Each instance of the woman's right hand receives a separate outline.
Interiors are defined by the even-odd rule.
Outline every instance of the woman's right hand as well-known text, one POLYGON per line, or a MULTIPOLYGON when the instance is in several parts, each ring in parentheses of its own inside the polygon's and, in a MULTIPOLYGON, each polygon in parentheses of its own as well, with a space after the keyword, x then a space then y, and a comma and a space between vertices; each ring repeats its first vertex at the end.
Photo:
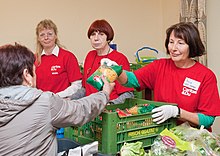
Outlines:
POLYGON ((103 82, 104 82, 104 85, 102 90, 109 94, 109 96, 114 88, 115 84, 114 82, 110 83, 106 80, 105 76, 104 75, 101 77, 103 82))

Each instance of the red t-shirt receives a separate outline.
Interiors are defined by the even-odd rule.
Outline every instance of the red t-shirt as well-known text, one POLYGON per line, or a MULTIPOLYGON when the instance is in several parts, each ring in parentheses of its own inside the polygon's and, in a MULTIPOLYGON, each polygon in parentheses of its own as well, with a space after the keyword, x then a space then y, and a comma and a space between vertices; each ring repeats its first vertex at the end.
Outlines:
POLYGON ((36 74, 37 78, 36 83, 37 88, 42 90, 45 91, 51 91, 55 93, 65 90, 66 88, 70 86, 71 82, 73 82, 77 80, 80 80, 82 77, 77 59, 74 54, 68 51, 61 48, 59 48, 59 50, 58 57, 52 54, 53 55, 42 55, 41 58, 41 63, 38 67, 35 61, 36 69, 36 74))
MULTIPOLYGON (((118 52, 115 50, 108 54, 103 56, 98 56, 96 50, 92 50, 94 51, 90 51, 87 55, 84 62, 84 73, 82 83, 83 81, 83 86, 85 87, 87 96, 93 93, 98 92, 98 90, 91 85, 86 82, 87 78, 93 74, 100 66, 100 62, 102 58, 108 58, 111 60, 115 61, 118 64, 123 66, 121 67, 125 70, 131 71, 130 70, 130 65, 126 56, 119 52, 118 52)), ((123 92, 133 91, 133 88, 128 88, 121 85, 116 81, 115 82, 115 86, 110 96, 110 100, 112 100, 118 98, 120 94, 125 93, 123 92)))
POLYGON ((154 100, 159 101, 172 103, 176 103, 181 108, 190 112, 202 113, 206 115, 215 116, 220 116, 220 102, 218 90, 217 85, 217 81, 216 77, 212 71, 203 65, 198 62, 193 66, 185 69, 176 67, 174 63, 171 59, 161 59, 156 61, 134 72, 137 78, 140 85, 140 90, 147 88, 151 88, 154 92, 154 100))

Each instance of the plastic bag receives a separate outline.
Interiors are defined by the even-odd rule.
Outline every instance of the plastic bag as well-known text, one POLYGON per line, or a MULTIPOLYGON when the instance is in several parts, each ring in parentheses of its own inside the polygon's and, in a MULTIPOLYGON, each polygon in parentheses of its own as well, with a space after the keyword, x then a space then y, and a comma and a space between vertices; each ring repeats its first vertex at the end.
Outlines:
POLYGON ((208 130, 204 129, 200 129, 197 134, 194 134, 196 135, 191 137, 193 137, 195 141, 194 142, 197 148, 197 150, 199 150, 203 155, 212 156, 219 156, 220 154, 220 141, 218 137, 214 133, 210 133, 208 130))
POLYGON ((160 156, 165 155, 174 156, 186 156, 184 155, 191 156, 219 156, 220 154, 220 141, 218 136, 214 134, 211 133, 205 129, 201 128, 202 129, 197 129, 192 127, 186 122, 169 130, 165 130, 160 133, 160 134, 154 141, 149 152, 151 156, 160 156))
POLYGON ((144 143, 138 141, 134 143, 123 143, 125 144, 121 147, 120 152, 120 156, 147 156, 147 154, 144 150, 143 146, 141 145, 144 143))
POLYGON ((187 122, 184 123, 171 129, 170 131, 172 132, 176 135, 180 137, 184 140, 192 142, 195 146, 195 150, 202 154, 200 155, 211 156, 220 155, 220 141, 219 137, 215 134, 210 132, 202 127, 201 128, 201 129, 192 128, 187 122))
POLYGON ((101 90, 104 84, 104 83, 101 78, 101 77, 103 74, 106 78, 108 82, 114 82, 119 75, 121 74, 122 70, 122 66, 115 65, 111 66, 108 66, 104 64, 105 65, 101 65, 87 80, 87 82, 93 86, 98 90, 101 90))
POLYGON ((67 150, 67 151, 60 152, 59 151, 58 156, 93 156, 93 155, 98 153, 98 141, 94 141, 94 142, 87 144, 83 146, 79 146, 75 148, 67 150))
POLYGON ((194 153, 193 148, 193 144, 192 144, 189 142, 182 140, 177 136, 171 132, 167 129, 165 129, 165 130, 161 132, 159 136, 154 140, 154 142, 151 147, 151 150, 154 155, 157 156, 167 155, 172 156, 176 155, 183 156, 187 154, 188 155, 194 153))
POLYGON ((185 141, 190 141, 194 140, 193 137, 194 136, 198 133, 198 129, 191 127, 189 123, 187 122, 184 123, 178 126, 174 127, 171 129, 169 129, 171 130, 169 131, 173 133, 181 139, 185 141))

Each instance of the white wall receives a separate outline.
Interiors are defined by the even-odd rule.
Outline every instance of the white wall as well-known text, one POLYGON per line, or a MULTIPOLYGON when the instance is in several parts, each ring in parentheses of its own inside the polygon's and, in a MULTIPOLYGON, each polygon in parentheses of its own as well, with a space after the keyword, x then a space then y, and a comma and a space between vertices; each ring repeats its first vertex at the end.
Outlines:
MULTIPOLYGON (((218 83, 219 92, 220 90, 220 49, 219 47, 220 43, 219 39, 220 33, 220 17, 219 19, 220 11, 220 1, 218 0, 211 0, 209 1, 207 0, 207 47, 208 63, 208 67, 212 70, 213 70, 217 77, 218 83)), ((218 117, 215 121, 213 128, 213 131, 216 133, 220 134, 220 117, 218 117)))
POLYGON ((0 44, 18 42, 27 46, 34 51, 35 49, 35 28, 39 21, 46 18, 50 18, 57 24, 61 43, 65 45, 70 50, 75 53, 80 62, 82 62, 87 52, 92 49, 86 34, 89 26, 95 19, 105 19, 109 21, 113 27, 115 32, 114 42, 118 44, 118 50, 126 54, 130 61, 131 62, 135 62, 134 53, 140 48, 146 45, 156 48, 160 51, 164 51, 164 41, 165 29, 172 24, 178 22, 179 1, 175 0, 166 0, 166 4, 163 0, 113 0, 109 1, 105 0, 64 0, 60 1, 48 0, 47 1, 43 0, 0 0, 0 17, 1 21, 0 28, 0 44))

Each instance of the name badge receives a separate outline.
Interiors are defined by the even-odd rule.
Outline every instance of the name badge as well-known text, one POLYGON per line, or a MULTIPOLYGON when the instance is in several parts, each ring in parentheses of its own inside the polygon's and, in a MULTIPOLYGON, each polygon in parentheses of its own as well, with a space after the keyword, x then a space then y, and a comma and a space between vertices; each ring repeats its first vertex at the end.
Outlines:
POLYGON ((186 87, 197 91, 201 83, 197 81, 187 77, 186 78, 183 84, 183 86, 185 86, 186 87))

